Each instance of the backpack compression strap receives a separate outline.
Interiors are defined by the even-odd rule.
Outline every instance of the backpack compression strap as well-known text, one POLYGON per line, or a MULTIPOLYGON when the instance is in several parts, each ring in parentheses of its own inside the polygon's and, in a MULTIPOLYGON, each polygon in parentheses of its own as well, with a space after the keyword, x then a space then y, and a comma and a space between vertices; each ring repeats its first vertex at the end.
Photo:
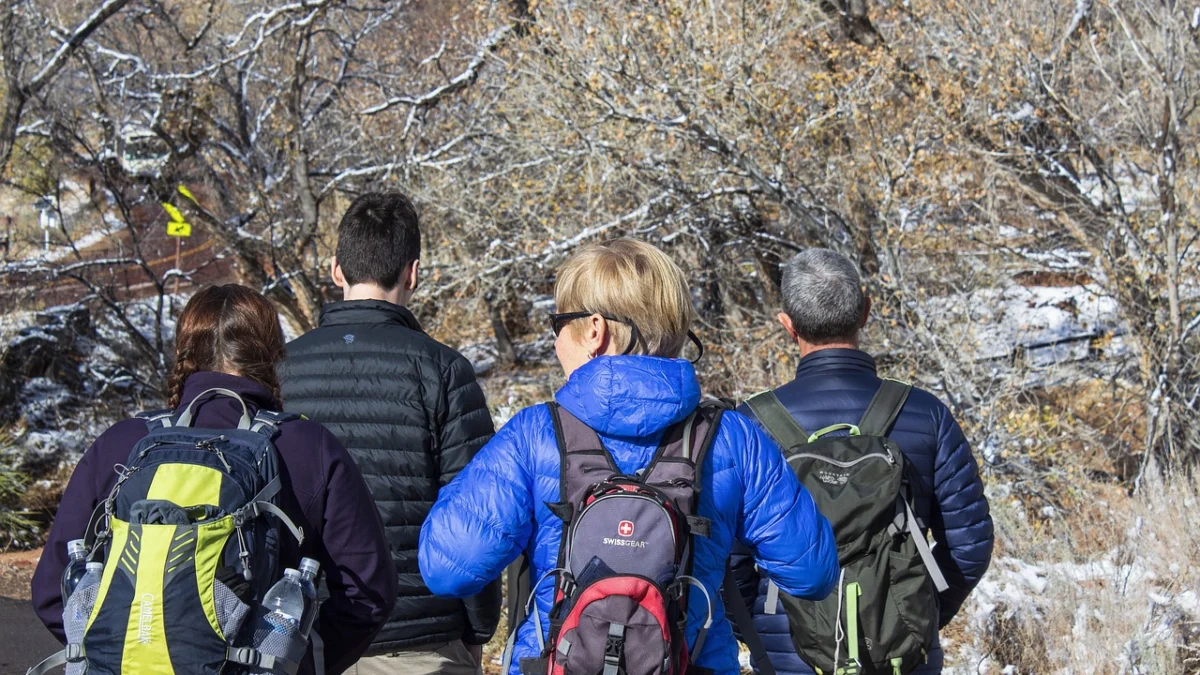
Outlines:
POLYGON ((26 675, 43 675, 71 663, 77 663, 84 660, 85 654, 83 644, 68 644, 64 649, 48 657, 40 663, 27 670, 26 675))
POLYGON ((753 664, 760 675, 777 675, 770 660, 765 646, 754 624, 751 613, 740 593, 731 566, 727 559, 724 581, 725 595, 729 609, 732 613, 741 633, 742 640, 750 650, 753 664))
POLYGON ((281 657, 265 654, 255 648, 231 648, 227 651, 226 660, 233 663, 273 673, 281 672, 293 675, 298 671, 300 664, 281 657))
POLYGON ((807 444, 810 436, 787 410, 773 391, 768 390, 750 398, 745 402, 759 422, 780 446, 784 451, 807 444))
MULTIPOLYGON (((859 425, 860 430, 863 435, 885 436, 891 429, 903 407, 912 389, 912 385, 894 380, 885 379, 869 405, 859 425)), ((912 539, 937 591, 941 593, 949 589, 949 585, 934 556, 926 538, 923 525, 914 512, 907 496, 902 494, 899 500, 902 504, 902 509, 898 509, 896 521, 889 527, 889 531, 893 536, 905 530, 912 539)))
POLYGON ((885 379, 873 398, 858 425, 861 435, 886 436, 900 413, 912 389, 912 385, 895 380, 885 379))

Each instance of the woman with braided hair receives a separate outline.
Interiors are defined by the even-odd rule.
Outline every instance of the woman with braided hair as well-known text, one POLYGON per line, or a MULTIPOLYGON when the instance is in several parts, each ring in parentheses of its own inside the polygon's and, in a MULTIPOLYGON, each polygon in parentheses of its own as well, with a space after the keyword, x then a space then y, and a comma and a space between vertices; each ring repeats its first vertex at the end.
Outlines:
MULTIPOLYGON (((339 674, 357 661, 390 612, 397 596, 396 576, 380 520, 363 477, 342 444, 320 424, 298 418, 280 423, 274 442, 280 459, 282 484, 278 505, 305 534, 302 545, 287 536, 281 539, 280 561, 293 568, 303 556, 320 561, 329 593, 313 628, 324 643, 324 672, 339 674)), ((236 393, 254 416, 259 410, 279 411, 282 405, 276 367, 285 355, 285 343, 276 311, 264 296, 244 286, 230 285, 206 287, 193 296, 179 318, 174 366, 168 381, 167 404, 178 413, 191 404, 196 428, 235 429, 244 410, 236 398, 212 394, 214 388, 236 393)), ((63 604, 59 583, 67 561, 67 541, 84 538, 93 511, 108 495, 119 478, 114 468, 127 462, 132 448, 149 433, 145 419, 135 418, 112 425, 84 454, 67 485, 32 583, 33 602, 40 619, 60 641, 65 641, 62 618, 63 604)), ((237 591, 237 571, 229 567, 218 573, 222 581, 237 591)), ((315 672, 311 648, 301 664, 300 673, 315 672)))

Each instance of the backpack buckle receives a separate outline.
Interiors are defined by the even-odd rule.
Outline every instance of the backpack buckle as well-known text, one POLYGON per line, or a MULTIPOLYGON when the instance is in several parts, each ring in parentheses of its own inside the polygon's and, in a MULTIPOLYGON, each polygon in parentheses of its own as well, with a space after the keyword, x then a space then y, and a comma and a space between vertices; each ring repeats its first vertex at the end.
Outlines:
POLYGON ((615 667, 618 666, 623 653, 626 626, 615 622, 610 624, 605 645, 605 663, 615 667))

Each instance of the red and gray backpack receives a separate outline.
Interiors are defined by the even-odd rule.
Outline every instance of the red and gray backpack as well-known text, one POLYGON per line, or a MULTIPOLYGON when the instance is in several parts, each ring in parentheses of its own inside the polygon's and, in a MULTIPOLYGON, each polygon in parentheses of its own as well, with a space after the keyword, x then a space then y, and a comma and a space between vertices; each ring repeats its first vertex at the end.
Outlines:
POLYGON ((711 593, 691 575, 694 536, 708 537, 711 523, 697 515, 701 467, 725 407, 721 404, 705 402, 684 421, 667 430, 651 463, 635 475, 623 475, 595 431, 554 403, 550 403, 561 460, 561 501, 548 506, 564 523, 557 568, 542 576, 558 578, 547 643, 542 641, 543 627, 531 592, 530 603, 542 652, 540 658, 521 659, 521 672, 526 675, 685 675, 693 657, 699 654, 714 613, 711 593), (708 600, 707 617, 689 654, 685 638, 689 586, 697 586, 708 600))

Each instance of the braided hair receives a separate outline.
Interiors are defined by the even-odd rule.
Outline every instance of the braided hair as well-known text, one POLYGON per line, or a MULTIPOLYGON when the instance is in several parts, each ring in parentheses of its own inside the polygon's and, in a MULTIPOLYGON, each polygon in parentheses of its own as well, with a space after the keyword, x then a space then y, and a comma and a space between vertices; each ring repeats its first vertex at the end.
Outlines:
POLYGON ((281 400, 279 380, 276 368, 285 356, 285 342, 276 311, 265 297, 252 289, 235 284, 206 287, 194 295, 183 310, 177 325, 175 362, 167 384, 167 405, 173 409, 180 405, 185 383, 189 376, 202 371, 216 371, 240 376, 256 381, 270 390, 277 400, 281 400))

